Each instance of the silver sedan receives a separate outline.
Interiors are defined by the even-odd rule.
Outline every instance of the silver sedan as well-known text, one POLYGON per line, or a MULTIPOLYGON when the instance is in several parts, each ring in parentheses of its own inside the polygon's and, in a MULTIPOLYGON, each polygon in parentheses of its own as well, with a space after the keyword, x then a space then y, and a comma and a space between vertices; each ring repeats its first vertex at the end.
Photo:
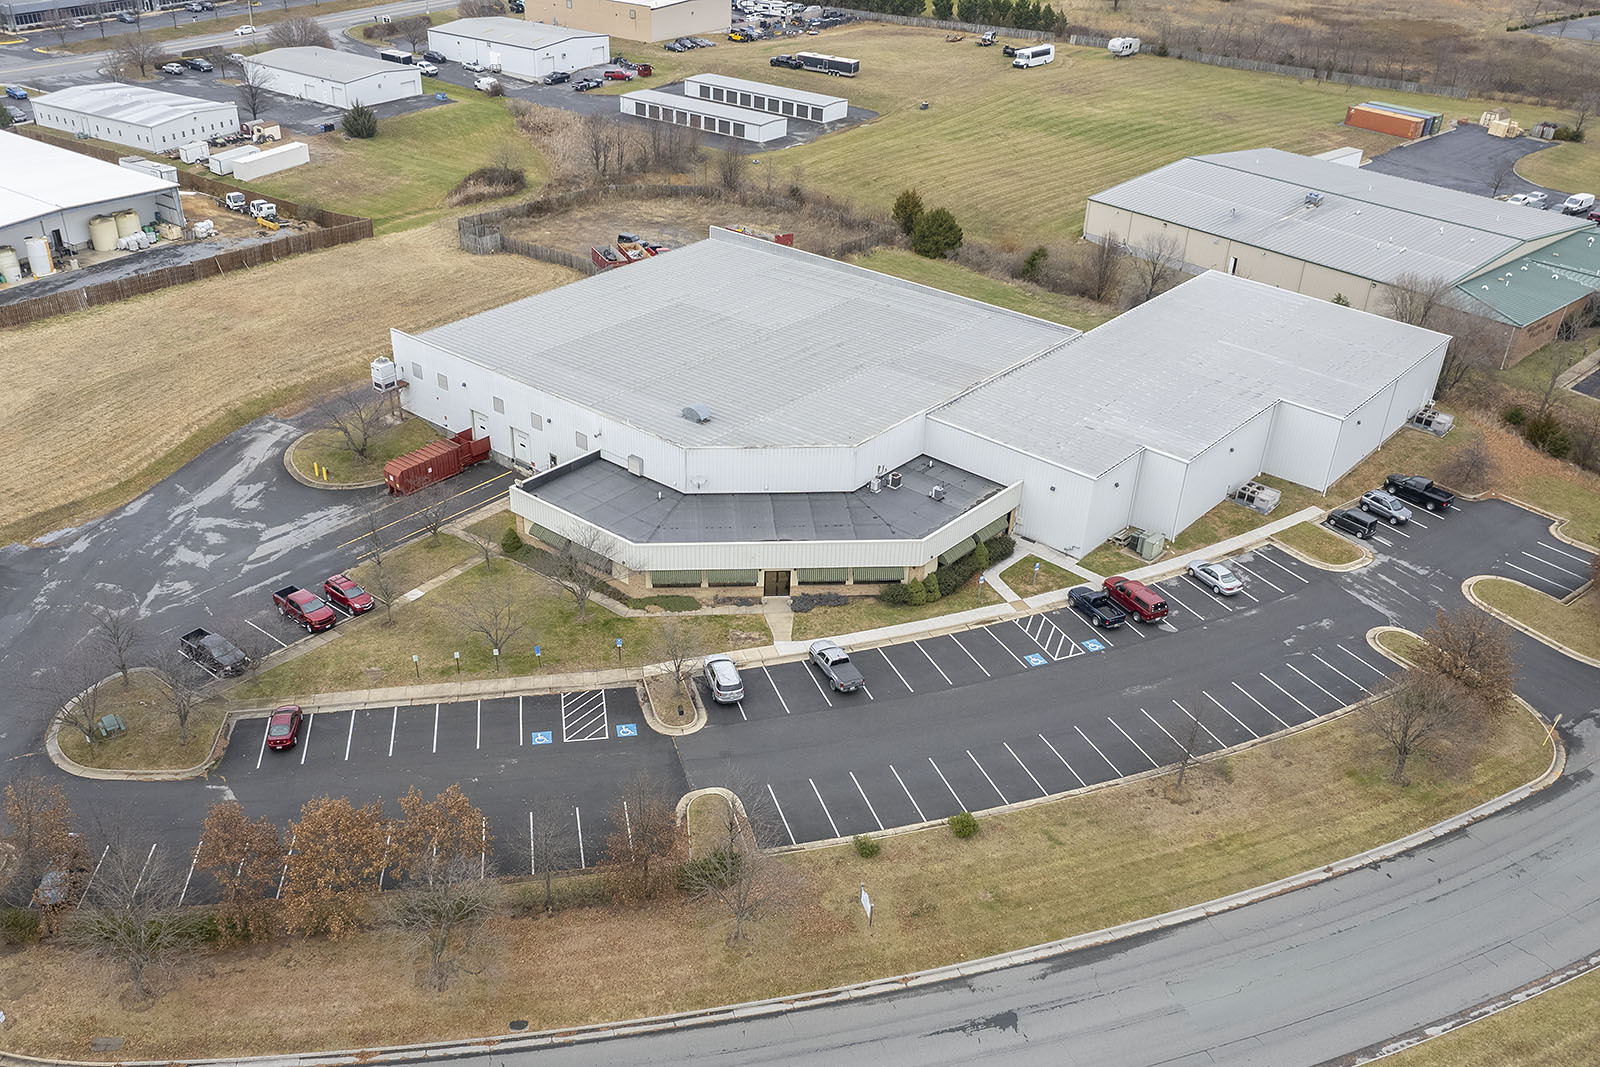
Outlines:
POLYGON ((1243 583, 1231 570, 1221 563, 1200 560, 1191 563, 1188 568, 1189 575, 1219 595, 1231 596, 1243 590, 1243 583))

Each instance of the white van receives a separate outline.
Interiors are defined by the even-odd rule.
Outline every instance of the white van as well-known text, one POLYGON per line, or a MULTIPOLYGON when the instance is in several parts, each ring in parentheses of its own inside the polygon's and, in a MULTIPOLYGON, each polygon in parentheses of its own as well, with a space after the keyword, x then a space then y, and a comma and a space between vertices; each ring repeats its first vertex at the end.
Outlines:
POLYGON ((1585 214, 1594 206, 1596 199, 1595 194, 1583 193, 1570 195, 1563 204, 1561 209, 1564 214, 1571 215, 1585 214))
POLYGON ((1014 68, 1030 68, 1053 62, 1055 55, 1055 50, 1053 44, 1043 44, 1015 50, 1012 64, 1014 68))

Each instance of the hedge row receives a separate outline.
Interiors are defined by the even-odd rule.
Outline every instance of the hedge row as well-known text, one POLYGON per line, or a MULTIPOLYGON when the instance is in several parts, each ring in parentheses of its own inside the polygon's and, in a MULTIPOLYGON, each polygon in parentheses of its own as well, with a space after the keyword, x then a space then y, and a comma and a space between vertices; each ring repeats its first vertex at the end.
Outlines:
POLYGON ((1015 540, 1007 534, 1001 534, 979 544, 968 554, 939 568, 923 579, 887 585, 878 595, 885 604, 901 606, 920 606, 950 595, 960 589, 977 574, 1012 556, 1016 550, 1015 540))

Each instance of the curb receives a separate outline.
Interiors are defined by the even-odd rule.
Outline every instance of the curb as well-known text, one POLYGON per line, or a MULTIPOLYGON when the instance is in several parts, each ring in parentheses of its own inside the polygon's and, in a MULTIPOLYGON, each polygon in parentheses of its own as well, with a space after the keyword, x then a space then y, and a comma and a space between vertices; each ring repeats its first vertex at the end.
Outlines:
MULTIPOLYGON (((1315 558, 1274 536, 1270 541, 1278 548, 1306 565, 1329 572, 1342 573, 1360 569, 1374 563, 1377 557, 1376 552, 1363 544, 1354 545, 1361 557, 1356 560, 1341 564, 1333 564, 1315 558)), ((1320 523, 1316 528, 1320 529, 1320 523)))
POLYGON ((298 446, 308 437, 310 433, 300 435, 285 448, 283 463, 286 470, 293 479, 303 485, 317 489, 333 491, 368 489, 384 485, 386 479, 380 478, 358 483, 340 483, 332 484, 315 480, 298 470, 293 459, 298 446))
MULTIPOLYGON (((1539 592, 1514 579, 1504 578, 1497 575, 1477 575, 1463 581, 1461 587, 1464 597, 1475 606, 1515 629, 1568 657, 1593 667, 1600 668, 1600 660, 1577 651, 1532 628, 1481 599, 1475 592, 1476 584, 1486 580, 1496 580, 1519 586, 1535 593, 1539 592)), ((1575 597, 1589 588, 1587 584, 1571 595, 1575 597)), ((1570 599, 1556 602, 1570 604, 1570 599)))
POLYGON ((705 727, 709 721, 708 713, 700 700, 698 691, 692 682, 686 684, 686 691, 695 713, 690 722, 682 725, 671 725, 664 722, 655 711, 647 682, 651 674, 671 678, 671 667, 667 666, 665 670, 653 670, 648 667, 644 669, 642 678, 637 686, 642 713, 648 726, 657 733, 671 737, 686 736, 697 732, 705 727))
MULTIPOLYGON (((180 780, 203 776, 217 761, 225 750, 236 712, 225 712, 222 722, 218 725, 208 756, 200 763, 186 769, 120 769, 91 767, 81 764, 67 756, 60 747, 59 736, 62 726, 59 716, 53 717, 45 737, 46 755, 64 772, 86 779, 106 781, 165 781, 180 780)), ((121 676, 117 671, 94 684, 96 689, 121 676)), ((129 672, 156 673, 150 667, 132 667, 129 672)))

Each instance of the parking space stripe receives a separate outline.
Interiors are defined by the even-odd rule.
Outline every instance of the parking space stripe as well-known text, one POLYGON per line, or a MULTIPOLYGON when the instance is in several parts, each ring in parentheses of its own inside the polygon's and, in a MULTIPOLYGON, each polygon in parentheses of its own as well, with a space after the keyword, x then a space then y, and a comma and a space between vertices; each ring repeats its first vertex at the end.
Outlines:
POLYGON ((350 718, 350 722, 347 731, 347 739, 344 760, 348 762, 353 738, 353 731, 358 712, 354 708, 349 712, 350 718))
POLYGON ((1540 541, 1538 545, 1549 550, 1583 564, 1588 564, 1590 559, 1575 554, 1544 542, 1540 541))
POLYGON ((884 829, 881 819, 877 814, 874 807, 853 772, 850 770, 849 775, 854 783, 878 826, 880 830, 884 829))
POLYGON ((1262 559, 1272 564, 1290 575, 1305 584, 1309 584, 1309 580, 1287 567, 1273 559, 1264 553, 1258 553, 1258 558, 1262 559))
POLYGON ((952 795, 961 811, 968 811, 967 807, 945 777, 932 758, 928 756, 928 761, 933 767, 952 795))
POLYGON ((1282 588, 1255 571, 1241 563, 1235 561, 1234 566, 1279 592, 1284 593, 1282 588))
MULTIPOLYGON (((535 830, 535 820, 533 811, 529 810, 528 815, 530 850, 530 875, 537 875, 536 863, 537 849, 534 842, 535 830)), ((519 722, 519 733, 520 731, 520 720, 519 722)))
POLYGON ((748 721, 748 717, 745 712, 742 706, 742 700, 735 702, 736 708, 738 709, 743 721, 748 721))
POLYGON ((920 821, 926 822, 927 818, 907 786, 893 765, 889 764, 889 768, 894 775, 918 814, 920 821))
MULTIPOLYGON (((1114 647, 1113 643, 1103 636, 1104 632, 1101 628, 1096 627, 1081 615, 1077 610, 1069 608, 1064 611, 1066 615, 1083 625, 1099 640, 1109 647, 1114 647)), ((1136 628, 1133 632, 1138 632, 1136 628)))
POLYGON ((1263 673, 1258 672, 1262 678, 1267 681, 1285 695, 1298 704, 1310 715, 1315 719, 1316 713, 1296 697, 1295 697, 1268 676, 1263 673))
POLYGON ((437 747, 438 731, 440 711, 440 704, 436 702, 435 709, 435 715, 433 729, 432 752, 437 754, 437 747))
POLYGON ((1586 581, 1588 577, 1578 573, 1522 550, 1521 554, 1535 560, 1561 572, 1586 581))
POLYGON ((1505 565, 1520 572, 1561 590, 1566 591, 1566 586, 1562 583, 1526 569, 1508 561, 1503 561, 1505 565))
POLYGON ((1244 722, 1235 715, 1230 710, 1207 691, 1201 690, 1202 694, 1249 733, 1254 738, 1259 738, 1260 735, 1244 722))
POLYGON ((280 645, 280 648, 288 648, 288 644, 284 642, 275 635, 249 620, 245 620, 247 624, 251 626, 280 645))
POLYGON ((101 857, 98 859, 89 879, 84 887, 84 891, 75 907, 80 909, 91 889, 105 858, 109 852, 110 844, 104 846, 101 857))
POLYGON ((1398 526, 1391 525, 1387 530, 1387 532, 1398 535, 1407 539, 1411 538, 1410 534, 1405 532, 1398 526))
POLYGON ((951 680, 928 652, 923 648, 918 641, 911 642, 918 648, 933 667, 949 685, 954 685, 951 680))
POLYGON ((1174 698, 1172 702, 1176 707, 1188 717, 1216 743, 1220 749, 1227 747, 1205 724, 1203 720, 1193 714, 1174 698))
POLYGON ((1217 595, 1207 586, 1200 582, 1192 576, 1185 573, 1179 576, 1179 581, 1187 587, 1192 586, 1207 594, 1209 602, 1225 608, 1231 613, 1235 610, 1221 597, 1217 595))
POLYGON ((916 691, 905 678, 889 658, 883 648, 879 647, 877 650, 882 657, 896 675, 906 687, 909 692, 913 693, 916 691))
POLYGON ((1312 652, 1312 656, 1329 669, 1354 685, 1364 693, 1370 694, 1370 690, 1329 663, 1317 654, 1312 652))
POLYGON ((1235 688, 1251 700, 1259 707, 1286 728, 1291 725, 1284 720, 1263 703, 1256 698, 1236 682, 1232 682, 1235 688))
MULTIPOLYGON (((398 706, 394 706, 391 724, 391 735, 389 741, 388 752, 388 756, 392 758, 397 729, 398 713, 398 706)), ((519 699, 519 708, 520 706, 520 697, 519 699)))
POLYGON ((1004 746, 1040 790, 1041 796, 1048 795, 1048 791, 1043 786, 1037 778, 1011 747, 1008 742, 1003 742, 1004 746))
POLYGON ((1140 744, 1135 740, 1118 724, 1108 716, 1106 716, 1108 722, 1112 724, 1114 728, 1133 744, 1151 764, 1153 769, 1159 765, 1140 744))
POLYGON ((1064 757, 1041 732, 1038 736, 1042 742, 1044 742, 1075 778, 1080 782, 1080 786, 1086 786, 1087 784, 1064 757))
POLYGON ((775 682, 767 668, 763 664, 762 669, 769 682, 772 686, 786 714, 791 714, 790 710, 775 682))
POLYGON ((1000 798, 1003 804, 1009 804, 1010 802, 979 762, 970 750, 965 750, 969 758, 980 771, 1000 798))
POLYGON ((191 864, 185 879, 177 906, 182 907, 185 898, 197 863, 199 853, 203 845, 203 837, 198 842, 191 860, 191 864))
POLYGON ((1156 727, 1172 741, 1178 750, 1181 756, 1185 750, 1185 746, 1145 709, 1141 707, 1140 710, 1156 727))
POLYGON ((280 877, 275 895, 275 899, 280 899, 285 883, 289 861, 293 854, 297 840, 297 835, 292 834, 290 848, 285 855, 285 859, 280 872, 280 877))
POLYGON ((768 785, 769 794, 784 826, 792 845, 797 843, 794 836, 776 796, 775 792, 769 782, 768 785))
POLYGON ((1324 687, 1310 678, 1292 664, 1286 662, 1285 665, 1306 680, 1337 702, 1340 699, 1324 687))
POLYGON ((812 786, 814 793, 828 820, 833 831, 833 836, 836 838, 841 836, 837 826, 830 812, 822 798, 818 789, 813 779, 807 778, 808 781, 812 786))
MULTIPOLYGON (((1166 590, 1166 597, 1176 602, 1186 611, 1201 621, 1207 621, 1207 617, 1196 611, 1180 599, 1171 594, 1171 590, 1166 590)), ((1129 625, 1137 629, 1137 623, 1130 621, 1129 625)))
POLYGON ((580 869, 586 868, 586 860, 584 852, 584 848, 581 823, 581 809, 576 805, 574 810, 577 830, 577 836, 580 853, 580 869))
POLYGON ((1379 675, 1386 678, 1388 674, 1365 660, 1341 644, 1338 644, 1337 647, 1379 675))
POLYGON ((525 743, 526 734, 524 726, 524 697, 519 695, 518 700, 518 718, 519 722, 518 733, 518 741, 520 747, 525 743))
POLYGON ((300 764, 304 766, 309 749, 309 742, 315 717, 315 711, 306 715, 305 726, 305 736, 300 739, 301 749, 302 754, 300 764))
POLYGON ((989 634, 1000 646, 1009 655, 1021 666, 1026 670, 1028 665, 1005 645, 995 632, 993 626, 983 627, 983 632, 989 634))
POLYGON ((1394 543, 1374 534, 1371 539, 1388 547, 1394 547, 1394 543))
POLYGON ((954 634, 949 635, 951 639, 972 661, 983 672, 986 677, 992 677, 991 673, 972 654, 959 640, 954 634))
POLYGON ((475 750, 481 750, 481 708, 482 702, 480 698, 476 702, 476 723, 475 750))
POLYGON ((813 683, 829 708, 833 707, 832 703, 828 696, 826 691, 817 678, 815 673, 808 663, 803 662, 802 667, 806 675, 813 683))
POLYGON ((862 691, 865 692, 869 700, 875 701, 875 697, 868 686, 863 681, 862 687, 862 691))
POLYGON ((1074 728, 1087 743, 1095 750, 1114 772, 1117 777, 1122 777, 1122 773, 1116 766, 1081 729, 1075 726, 1074 728))
POLYGON ((1428 529, 1428 526, 1420 521, 1414 516, 1408 521, 1412 524, 1424 529, 1428 529))
POLYGON ((271 725, 271 717, 269 714, 266 721, 263 732, 260 750, 258 754, 258 760, 256 766, 258 770, 261 768, 267 741, 271 725))
POLYGON ((608 709, 605 689, 601 689, 572 694, 562 694, 562 741, 569 742, 604 740, 608 735, 608 709))

